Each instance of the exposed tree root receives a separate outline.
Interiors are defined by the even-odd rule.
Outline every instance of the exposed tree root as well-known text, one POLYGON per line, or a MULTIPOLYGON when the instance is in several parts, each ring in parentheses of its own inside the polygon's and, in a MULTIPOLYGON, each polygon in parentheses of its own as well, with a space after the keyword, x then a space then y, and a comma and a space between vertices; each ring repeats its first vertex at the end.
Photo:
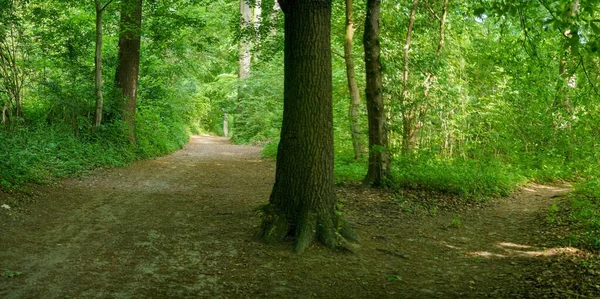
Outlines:
POLYGON ((355 233, 350 224, 340 215, 321 215, 315 212, 305 212, 301 217, 295 218, 298 223, 292 223, 293 220, 283 216, 268 204, 263 210, 263 221, 259 233, 259 237, 267 243, 272 244, 282 242, 286 237, 291 236, 295 239, 294 251, 297 253, 303 253, 315 240, 329 248, 345 247, 359 243, 359 238, 355 233))

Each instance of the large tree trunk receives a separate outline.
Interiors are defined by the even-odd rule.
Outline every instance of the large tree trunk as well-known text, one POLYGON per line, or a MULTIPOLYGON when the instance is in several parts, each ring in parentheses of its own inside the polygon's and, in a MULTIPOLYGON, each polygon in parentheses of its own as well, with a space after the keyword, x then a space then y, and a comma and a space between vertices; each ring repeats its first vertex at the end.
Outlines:
POLYGON ((383 186, 390 173, 390 159, 388 149, 388 143, 385 112, 382 95, 382 68, 380 58, 379 25, 381 0, 367 0, 367 11, 363 41, 365 52, 366 82, 366 93, 368 116, 369 138, 369 163, 368 172, 364 180, 364 184, 374 186, 383 186))
POLYGON ((118 63, 115 78, 115 82, 116 88, 120 91, 123 119, 127 127, 129 140, 132 144, 136 142, 135 129, 135 117, 137 97, 137 90, 139 70, 142 12, 142 0, 123 0, 121 11, 119 46, 118 63))
POLYGON ((353 9, 353 0, 345 0, 346 8, 346 31, 344 47, 345 51, 344 59, 345 57, 347 75, 348 87, 351 99, 349 110, 349 114, 351 129, 351 134, 355 159, 359 159, 363 156, 365 149, 361 141, 360 134, 360 127, 358 115, 358 111, 360 104, 360 94, 356 80, 356 76, 354 66, 354 60, 352 56, 353 39, 355 30, 354 26, 353 9))
POLYGON ((264 219, 260 235, 267 243, 280 242, 287 236, 295 237, 295 251, 299 253, 304 251, 311 242, 316 239, 328 247, 335 247, 341 244, 345 238, 356 241, 356 237, 347 225, 336 212, 336 199, 333 176, 333 122, 332 99, 332 75, 330 37, 331 0, 288 0, 279 2, 285 15, 284 86, 284 113, 277 159, 276 178, 269 203, 264 210, 264 219))

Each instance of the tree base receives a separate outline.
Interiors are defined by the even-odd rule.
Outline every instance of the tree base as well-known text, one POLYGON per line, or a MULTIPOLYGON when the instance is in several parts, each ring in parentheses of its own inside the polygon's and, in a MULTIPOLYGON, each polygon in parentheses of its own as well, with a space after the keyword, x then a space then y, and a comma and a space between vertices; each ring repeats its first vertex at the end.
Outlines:
POLYGON ((296 223, 284 216, 270 205, 263 207, 263 219, 259 233, 259 237, 268 244, 273 244, 281 242, 288 237, 293 237, 295 240, 294 251, 297 253, 303 253, 315 240, 329 248, 347 247, 359 243, 360 241, 350 224, 340 215, 334 213, 333 216, 327 214, 323 215, 315 212, 308 212, 302 213, 302 216, 297 218, 296 223))

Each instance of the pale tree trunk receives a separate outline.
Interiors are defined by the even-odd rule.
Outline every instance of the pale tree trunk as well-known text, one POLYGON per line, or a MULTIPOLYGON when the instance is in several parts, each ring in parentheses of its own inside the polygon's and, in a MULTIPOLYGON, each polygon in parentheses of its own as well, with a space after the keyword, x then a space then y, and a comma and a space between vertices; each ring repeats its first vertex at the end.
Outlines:
POLYGON ((245 79, 249 76, 250 72, 251 62, 251 48, 249 40, 245 35, 245 33, 252 25, 252 10, 250 6, 246 3, 246 0, 239 0, 240 8, 240 23, 242 34, 239 41, 238 48, 239 57, 238 55, 238 79, 245 79))
POLYGON ((354 155, 355 159, 360 159, 364 154, 365 148, 361 141, 358 111, 360 104, 360 94, 356 79, 354 60, 352 56, 354 32, 355 33, 353 11, 353 0, 345 0, 346 8, 346 31, 344 47, 345 53, 344 57, 346 64, 346 69, 348 85, 351 100, 349 107, 349 114, 351 133, 354 155))
POLYGON ((7 104, 3 107, 2 112, 2 119, 1 124, 4 125, 6 124, 7 116, 7 110, 9 109, 9 105, 7 104))
POLYGON ((229 137, 229 133, 228 124, 229 120, 228 119, 228 114, 226 113, 224 113, 223 118, 223 133, 224 137, 229 137))
POLYGON ((278 16, 281 10, 281 9, 278 2, 276 0, 273 7, 273 10, 270 17, 270 23, 271 27, 269 33, 269 37, 273 37, 276 36, 277 32, 278 16))
POLYGON ((252 21, 255 32, 256 40, 255 44, 260 44, 261 35, 260 30, 262 18, 262 15, 261 0, 255 0, 255 5, 252 9, 252 21))
POLYGON ((127 132, 130 143, 136 144, 135 125, 135 115, 137 103, 137 89, 139 77, 140 46, 141 42, 142 8, 142 0, 123 0, 122 5, 121 12, 119 45, 118 62, 115 77, 115 86, 120 92, 120 99, 122 115, 125 124, 127 128, 127 132))
POLYGON ((412 152, 415 146, 417 138, 417 133, 421 126, 419 119, 419 111, 415 100, 408 90, 409 86, 409 53, 415 17, 418 4, 418 0, 414 0, 412 5, 404 48, 404 66, 402 78, 403 78, 402 107, 402 122, 403 126, 402 143, 402 148, 405 153, 412 152))
POLYGON ((95 78, 96 100, 96 105, 94 121, 94 127, 97 127, 101 125, 103 113, 103 96, 102 61, 103 27, 102 23, 102 19, 103 13, 106 8, 113 0, 108 1, 103 7, 101 0, 95 0, 96 14, 96 37, 95 60, 95 78))
POLYGON ((369 141, 369 162, 367 175, 363 181, 363 184, 377 187, 385 185, 390 176, 390 157, 388 149, 388 139, 386 125, 386 118, 382 94, 382 67, 380 59, 381 47, 380 49, 379 32, 380 8, 381 0, 368 0, 363 41, 365 56, 366 84, 366 97, 368 117, 369 141))
POLYGON ((269 203, 263 210, 264 215, 260 233, 260 237, 268 243, 282 242, 288 236, 295 238, 295 252, 302 253, 315 239, 328 247, 338 247, 347 241, 358 241, 350 227, 336 211, 336 198, 333 175, 333 124, 331 46, 330 37, 331 15, 331 0, 279 0, 285 16, 284 83, 284 106, 282 127, 277 157, 275 181, 269 203))

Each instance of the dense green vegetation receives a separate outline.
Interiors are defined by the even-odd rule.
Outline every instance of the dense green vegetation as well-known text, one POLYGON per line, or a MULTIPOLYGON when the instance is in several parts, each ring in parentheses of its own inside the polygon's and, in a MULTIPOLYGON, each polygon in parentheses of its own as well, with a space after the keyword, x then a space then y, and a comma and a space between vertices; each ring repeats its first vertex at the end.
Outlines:
MULTIPOLYGON (((586 240, 599 246, 600 119, 600 41, 600 7, 596 1, 542 1, 507 3, 503 1, 450 1, 445 11, 443 1, 424 1, 413 7, 411 1, 386 1, 382 2, 381 37, 385 100, 392 170, 389 186, 440 191, 474 199, 507 194, 526 181, 550 182, 557 180, 581 181, 572 197, 572 217, 587 230, 586 240), (409 31, 413 39, 407 44, 406 37, 409 31), (416 13, 412 23, 409 17, 412 10, 416 13)), ((145 0, 144 4, 136 121, 136 144, 129 143, 118 96, 113 83, 118 60, 119 10, 122 1, 108 2, 104 16, 104 121, 98 128, 93 125, 95 103, 94 70, 95 9, 90 1, 57 1, 0 0, 0 106, 2 113, 0 132, 0 186, 4 189, 79 173, 92 168, 122 165, 132 161, 165 154, 183 147, 190 133, 222 134, 223 113, 229 114, 230 135, 235 142, 265 145, 264 156, 275 157, 281 127, 283 106, 283 19, 273 0, 249 1, 250 7, 262 6, 260 23, 245 27, 239 24, 239 3, 232 1, 145 0), (249 76, 238 81, 241 43, 249 43, 252 55, 249 76)), ((334 125, 337 182, 362 181, 366 172, 367 158, 354 159, 348 111, 349 102, 344 61, 344 1, 334 1, 332 27, 334 125)), ((354 47, 358 85, 363 91, 365 74, 361 42, 365 1, 354 1, 357 24, 354 47)), ((367 115, 364 103, 359 109, 360 143, 367 144, 367 115)))

